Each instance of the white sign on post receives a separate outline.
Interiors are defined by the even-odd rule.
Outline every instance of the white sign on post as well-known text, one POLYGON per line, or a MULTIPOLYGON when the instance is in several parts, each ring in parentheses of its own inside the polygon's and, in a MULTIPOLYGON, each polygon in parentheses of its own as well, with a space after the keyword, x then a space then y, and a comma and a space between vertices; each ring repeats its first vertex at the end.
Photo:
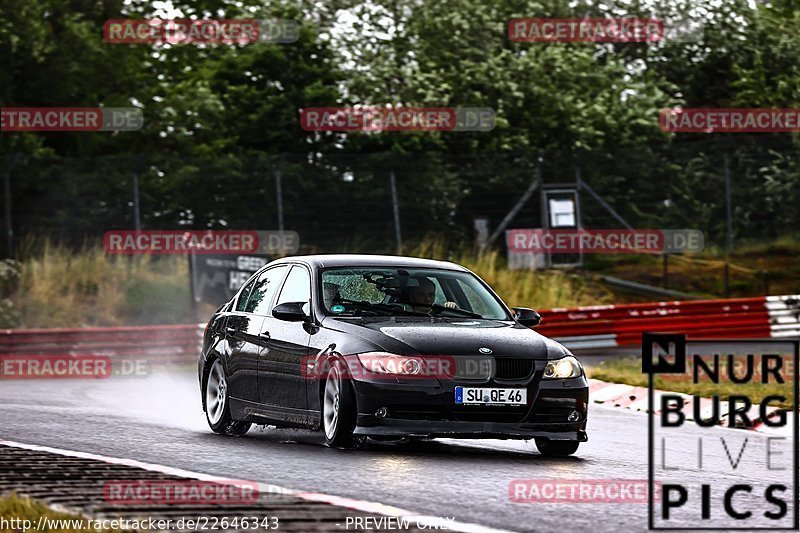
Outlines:
POLYGON ((556 199, 549 199, 550 223, 550 228, 571 228, 576 227, 576 215, 575 202, 571 199, 564 199, 560 200, 556 199))

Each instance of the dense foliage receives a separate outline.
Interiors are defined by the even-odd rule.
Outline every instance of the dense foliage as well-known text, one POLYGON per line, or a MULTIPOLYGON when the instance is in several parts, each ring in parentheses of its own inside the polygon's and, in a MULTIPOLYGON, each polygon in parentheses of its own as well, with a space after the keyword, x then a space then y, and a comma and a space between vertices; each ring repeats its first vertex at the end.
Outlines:
MULTIPOLYGON (((285 227, 298 230, 304 241, 328 250, 343 240, 361 239, 374 248, 390 248, 392 218, 388 175, 395 171, 405 236, 442 232, 455 237, 470 237, 475 216, 488 216, 494 227, 525 189, 541 156, 543 177, 550 182, 572 181, 578 167, 584 180, 635 226, 694 227, 707 231, 711 242, 721 242, 724 231, 723 161, 727 156, 733 182, 735 230, 739 237, 761 238, 789 232, 800 226, 800 166, 797 134, 668 134, 658 128, 658 111, 668 106, 800 108, 800 10, 793 0, 750 2, 746 0, 561 1, 557 0, 352 0, 280 2, 268 0, 173 0, 174 13, 164 13, 162 3, 130 0, 5 0, 0 6, 0 103, 4 107, 45 106, 133 106, 142 108, 146 126, 137 133, 2 133, 0 157, 21 156, 11 171, 15 234, 48 232, 77 242, 107 229, 132 227, 131 179, 138 178, 144 228, 207 227, 276 228, 275 172, 282 174, 285 227), (154 46, 104 43, 101 28, 107 19, 176 15, 188 18, 287 18, 303 23, 297 43, 235 46, 154 46), (497 126, 492 132, 347 134, 304 132, 297 118, 302 107, 361 105, 491 107, 497 111, 497 126), (605 16, 653 16, 690 28, 681 37, 654 44, 514 43, 506 37, 507 20, 516 17, 601 17, 605 16)), ((604 209, 587 197, 584 222, 599 228, 617 225, 604 209)), ((516 225, 535 225, 539 216, 531 207, 519 215, 516 225)))

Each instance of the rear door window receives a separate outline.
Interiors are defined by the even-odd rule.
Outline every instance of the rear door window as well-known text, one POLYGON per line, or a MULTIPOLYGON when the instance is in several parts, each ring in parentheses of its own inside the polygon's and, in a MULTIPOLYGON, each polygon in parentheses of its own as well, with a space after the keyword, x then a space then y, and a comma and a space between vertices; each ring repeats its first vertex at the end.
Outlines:
POLYGON ((235 310, 239 312, 244 312, 250 295, 257 280, 257 277, 253 277, 244 287, 241 291, 237 300, 235 310))

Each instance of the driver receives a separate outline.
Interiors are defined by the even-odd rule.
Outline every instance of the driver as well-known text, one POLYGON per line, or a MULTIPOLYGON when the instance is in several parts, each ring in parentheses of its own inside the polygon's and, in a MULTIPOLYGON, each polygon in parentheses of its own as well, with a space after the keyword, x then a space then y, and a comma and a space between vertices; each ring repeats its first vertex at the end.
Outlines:
POLYGON ((431 309, 432 304, 435 302, 436 293, 434 283, 429 279, 424 277, 418 279, 419 284, 415 287, 408 287, 407 299, 414 312, 428 313, 431 309))
MULTIPOLYGON (((432 309, 436 296, 436 291, 435 284, 427 277, 418 278, 419 285, 415 287, 408 287, 406 300, 410 304, 413 311, 423 313, 429 313, 432 309)), ((457 308, 456 303, 447 301, 443 305, 443 307, 452 308, 457 308)))

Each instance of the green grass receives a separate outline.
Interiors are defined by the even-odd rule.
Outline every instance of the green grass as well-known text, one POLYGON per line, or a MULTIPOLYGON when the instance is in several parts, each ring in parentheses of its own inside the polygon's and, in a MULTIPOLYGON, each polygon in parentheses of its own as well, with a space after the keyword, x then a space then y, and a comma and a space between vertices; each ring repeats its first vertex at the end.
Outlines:
MULTIPOLYGON (((783 384, 772 383, 764 384, 755 382, 743 384, 701 382, 693 383, 690 375, 678 375, 674 377, 656 376, 653 384, 656 389, 671 391, 704 397, 719 395, 722 400, 728 399, 730 395, 744 395, 749 397, 753 404, 757 404, 766 397, 770 395, 784 395, 787 401, 783 403, 770 402, 770 405, 791 408, 793 396, 793 384, 789 381, 783 384)), ((648 387, 648 376, 642 373, 641 358, 622 358, 605 361, 586 369, 587 375, 591 378, 612 382, 644 387, 648 387)))
MULTIPOLYGON (((185 256, 106 256, 101 244, 90 244, 76 250, 45 240, 27 242, 19 264, 0 272, 0 328, 77 327, 188 323, 192 321, 189 302, 188 263, 185 256)), ((450 260, 465 265, 486 280, 509 305, 531 307, 539 309, 611 302, 611 295, 589 277, 557 271, 530 272, 526 271, 511 271, 505 268, 505 259, 496 252, 480 253, 466 250, 453 254, 448 252, 443 240, 429 238, 405 250, 405 254, 420 257, 450 260)), ((197 311, 202 322, 213 312, 215 305, 205 304, 197 311)))
MULTIPOLYGON (((764 240, 756 241, 739 240, 735 244, 733 253, 728 260, 724 250, 710 245, 703 253, 670 255, 668 262, 668 285, 670 289, 702 295, 714 295, 720 298, 724 293, 724 263, 727 259, 732 266, 729 272, 729 289, 731 297, 747 297, 768 294, 800 294, 800 263, 796 260, 800 252, 800 237, 788 235, 769 241, 764 240)), ((663 257, 656 255, 599 254, 586 256, 586 269, 593 272, 614 276, 660 287, 663 283, 663 257)))
POLYGON ((451 261, 463 265, 477 274, 493 288, 508 305, 542 309, 611 303, 611 293, 601 284, 595 281, 593 276, 582 275, 560 270, 528 271, 507 269, 505 259, 498 251, 490 251, 479 253, 469 249, 449 253, 444 240, 428 238, 403 252, 416 257, 451 261))
MULTIPOLYGON (((192 320, 189 302, 188 265, 185 256, 107 256, 100 243, 92 242, 76 250, 45 239, 26 239, 20 245, 20 261, 12 266, 0 260, 0 328, 74 327, 188 323, 192 320)), ((507 268, 504 254, 496 251, 478 252, 470 246, 457 245, 441 237, 431 236, 404 247, 403 254, 411 256, 452 261, 466 266, 487 281, 509 305, 544 309, 659 299, 651 295, 636 294, 609 288, 598 279, 601 273, 657 285, 662 283, 660 258, 647 256, 587 256, 585 270, 512 271, 507 268)), ((800 240, 789 236, 770 242, 738 243, 732 261, 754 270, 770 270, 770 294, 800 294, 800 263, 796 259, 800 251, 800 240)), ((676 258, 670 261, 670 288, 689 292, 719 294, 722 289, 719 264, 689 263, 676 258)), ((763 281, 753 275, 731 270, 732 296, 762 294, 763 281)), ((212 314, 215 306, 201 303, 198 313, 201 321, 212 314)), ((371 252, 354 241, 344 252, 371 252)), ((719 260, 718 251, 712 249, 696 258, 719 260)))
POLYGON ((187 259, 182 256, 108 256, 100 244, 88 245, 76 250, 44 240, 26 248, 26 253, 16 265, 16 273, 0 280, 0 288, 13 309, 0 312, 0 327, 73 327, 133 325, 157 323, 191 323, 187 259))
MULTIPOLYGON (((6 497, 0 498, 0 518, 4 519, 8 523, 0 526, 0 533, 20 533, 22 526, 13 530, 11 520, 16 518, 20 521, 29 520, 33 527, 28 531, 46 532, 50 531, 62 533, 84 533, 91 530, 72 526, 89 524, 85 521, 78 523, 74 521, 83 519, 79 516, 55 511, 42 503, 12 494, 6 497), (36 530, 40 517, 52 520, 64 520, 72 522, 63 522, 56 524, 43 522, 44 527, 36 530), (54 527, 61 524, 66 527, 54 527)), ((108 529, 103 531, 113 532, 118 530, 108 529)), ((4 521, 0 520, 0 525, 4 521)))

